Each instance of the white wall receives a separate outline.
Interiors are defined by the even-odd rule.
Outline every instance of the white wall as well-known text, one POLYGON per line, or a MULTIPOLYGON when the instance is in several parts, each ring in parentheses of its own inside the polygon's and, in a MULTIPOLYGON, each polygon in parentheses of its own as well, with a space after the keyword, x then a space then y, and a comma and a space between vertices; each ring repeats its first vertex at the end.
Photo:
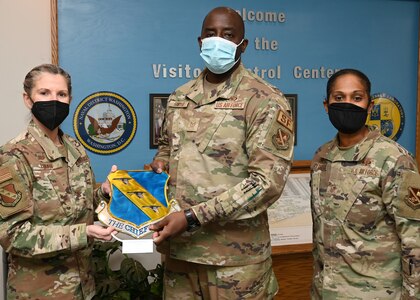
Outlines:
MULTIPOLYGON (((1 93, 0 104, 0 144, 3 144, 25 129, 28 119, 28 111, 22 101, 23 85, 23 80, 28 71, 33 67, 42 63, 51 63, 50 23, 50 0, 38 0, 34 1, 26 0, 0 0, 0 89, 1 93)), ((1 268, 1 262, 5 259, 3 255, 3 251, 0 251, 0 292, 0 299, 5 299, 5 267, 1 268)))
POLYGON ((23 85, 23 80, 25 76, 31 68, 42 63, 51 63, 50 22, 50 0, 38 0, 34 1, 26 0, 0 0, 0 90, 2 94, 0 101, 0 144, 3 144, 25 129, 28 119, 28 111, 22 101, 23 85))

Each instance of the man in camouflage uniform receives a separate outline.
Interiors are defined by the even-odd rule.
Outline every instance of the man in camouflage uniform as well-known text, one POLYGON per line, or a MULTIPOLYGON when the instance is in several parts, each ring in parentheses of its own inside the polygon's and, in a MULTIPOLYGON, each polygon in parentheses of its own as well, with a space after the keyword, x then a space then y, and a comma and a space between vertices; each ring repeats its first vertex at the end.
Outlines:
MULTIPOLYGON (((378 129, 373 127, 368 129, 363 127, 367 135, 354 145, 345 147, 341 144, 348 138, 340 131, 334 140, 325 144, 316 152, 311 168, 311 173, 314 255, 314 272, 312 292, 312 299, 420 299, 420 176, 415 162, 409 153, 397 143, 382 135, 378 129)), ((355 70, 343 71, 331 80, 350 74, 355 70)), ((366 94, 370 95, 370 82, 366 94)))
MULTIPOLYGON (((7 299, 61 299, 90 299, 96 294, 91 265, 92 236, 97 237, 92 230, 97 229, 97 233, 103 233, 110 238, 111 229, 103 229, 93 224, 93 212, 94 198, 105 198, 101 188, 94 192, 95 183, 89 160, 84 149, 79 142, 67 135, 57 128, 51 131, 45 128, 34 116, 26 131, 0 148, 0 244, 8 254, 8 272, 7 299), (53 133, 57 134, 57 139, 52 139, 53 133), (61 140, 56 144, 54 140, 61 140)), ((51 65, 41 65, 29 73, 27 77, 31 83, 39 81, 41 77, 50 72, 64 72, 59 67, 51 65)), ((50 83, 36 88, 36 92, 28 92, 26 103, 36 103, 39 92, 50 97, 53 92, 50 83)), ((69 101, 71 89, 70 78, 68 77, 68 92, 65 88, 66 101, 69 101)), ((60 76, 65 73, 53 73, 52 76, 60 76)), ((61 90, 60 95, 65 93, 61 90)), ((109 182, 107 187, 109 192, 109 182)))
POLYGON ((248 42, 244 37, 244 25, 240 16, 232 9, 223 7, 212 10, 205 18, 199 40, 200 48, 207 37, 217 37, 229 40, 235 44, 236 50, 233 54, 236 61, 231 69, 219 74, 209 69, 209 64, 199 77, 178 88, 169 98, 159 149, 151 165, 154 170, 159 172, 166 168, 171 176, 169 187, 169 199, 176 199, 184 210, 168 215, 165 219, 153 226, 155 243, 166 252, 165 265, 165 299, 271 299, 279 289, 272 268, 270 239, 266 209, 279 198, 290 170, 294 143, 293 126, 289 104, 281 92, 244 68, 240 61, 240 56, 245 50, 248 42))

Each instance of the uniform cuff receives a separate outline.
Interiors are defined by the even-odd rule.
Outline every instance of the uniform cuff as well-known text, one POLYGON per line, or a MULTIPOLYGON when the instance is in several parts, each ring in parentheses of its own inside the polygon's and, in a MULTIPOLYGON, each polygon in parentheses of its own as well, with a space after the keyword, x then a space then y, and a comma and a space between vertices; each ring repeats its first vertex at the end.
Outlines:
POLYGON ((71 225, 70 228, 70 234, 69 232, 70 238, 70 246, 72 251, 74 251, 82 248, 87 246, 88 241, 87 239, 86 228, 86 224, 77 224, 75 225, 71 225))

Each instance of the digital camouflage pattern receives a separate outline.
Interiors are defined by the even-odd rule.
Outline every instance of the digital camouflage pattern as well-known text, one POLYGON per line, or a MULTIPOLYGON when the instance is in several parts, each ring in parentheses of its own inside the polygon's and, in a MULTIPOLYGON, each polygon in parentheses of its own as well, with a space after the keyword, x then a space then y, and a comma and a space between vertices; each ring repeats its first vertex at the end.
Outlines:
POLYGON ((92 299, 95 289, 90 262, 91 242, 86 235, 86 224, 93 224, 94 179, 89 160, 83 148, 78 142, 67 135, 61 135, 64 146, 58 147, 49 139, 35 123, 30 122, 27 131, 0 148, 0 244, 8 254, 8 299, 92 299))
POLYGON ((155 158, 168 163, 170 176, 169 187, 169 199, 175 198, 183 209, 191 207, 202 225, 200 229, 192 234, 186 233, 179 237, 171 239, 169 243, 170 256, 176 259, 208 265, 233 266, 259 263, 265 261, 271 254, 270 239, 266 209, 278 199, 284 187, 291 166, 294 143, 293 126, 288 102, 280 91, 253 74, 240 65, 228 80, 209 90, 207 97, 203 87, 206 70, 195 80, 189 82, 175 91, 169 98, 158 152, 155 158))
POLYGON ((337 138, 321 147, 316 153, 311 168, 311 174, 314 256, 314 272, 312 292, 312 299, 420 299, 420 177, 415 161, 405 149, 390 139, 381 135, 377 128, 371 128, 367 138, 355 146, 341 149, 337 146, 337 138))

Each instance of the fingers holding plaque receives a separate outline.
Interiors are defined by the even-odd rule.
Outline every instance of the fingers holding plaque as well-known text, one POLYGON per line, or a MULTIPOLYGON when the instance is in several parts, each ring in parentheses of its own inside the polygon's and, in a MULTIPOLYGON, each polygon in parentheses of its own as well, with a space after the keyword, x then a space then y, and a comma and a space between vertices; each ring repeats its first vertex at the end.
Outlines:
POLYGON ((171 212, 180 210, 176 200, 168 201, 166 192, 169 175, 163 172, 158 174, 152 171, 135 170, 131 171, 122 170, 118 170, 109 174, 108 179, 111 185, 112 196, 109 202, 101 201, 96 211, 99 220, 106 226, 112 226, 118 231, 139 239, 150 233, 149 226, 161 219, 171 212))

